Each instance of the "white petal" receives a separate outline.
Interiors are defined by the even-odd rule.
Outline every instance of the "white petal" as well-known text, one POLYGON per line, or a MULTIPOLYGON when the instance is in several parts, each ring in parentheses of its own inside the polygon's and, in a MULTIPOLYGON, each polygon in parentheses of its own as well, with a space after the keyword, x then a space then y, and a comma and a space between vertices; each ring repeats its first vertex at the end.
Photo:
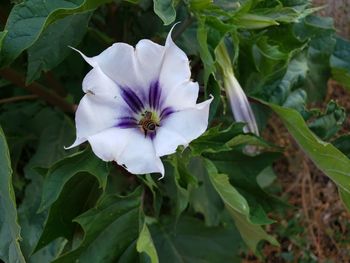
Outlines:
POLYGON ((207 128, 208 124, 208 120, 210 104, 213 98, 196 105, 195 107, 176 112, 171 114, 161 123, 161 127, 157 131, 157 133, 154 139, 154 143, 157 155, 161 156, 173 153, 176 151, 177 146, 182 145, 186 146, 193 140, 197 138, 204 133, 207 128))
POLYGON ((124 101, 119 94, 119 87, 111 80, 97 67, 96 67, 87 74, 83 81, 83 89, 86 94, 80 102, 75 115, 77 133, 77 137, 74 143, 68 148, 72 148, 86 141, 87 137, 113 126, 117 123, 116 119, 125 116, 125 113, 128 113, 128 108, 124 101))
POLYGON ((152 83, 158 81, 162 63, 165 50, 165 47, 155 43, 149 40, 143 39, 138 42, 135 48, 135 53, 137 64, 137 69, 142 79, 145 88, 148 89, 152 83))
POLYGON ((163 126, 157 129, 157 133, 154 139, 154 143, 156 151, 156 155, 158 156, 162 156, 167 155, 174 153, 179 145, 188 145, 188 140, 181 135, 174 131, 168 128, 163 125, 163 126))
POLYGON ((176 46, 171 37, 172 29, 168 34, 165 46, 166 50, 165 51, 162 67, 160 74, 159 81, 163 90, 167 90, 169 91, 178 86, 184 82, 189 80, 191 76, 190 66, 189 65, 189 61, 185 53, 181 49, 176 46))
POLYGON ((116 83, 111 80, 110 78, 105 75, 99 67, 96 67, 90 70, 83 80, 82 87, 83 85, 83 91, 91 95, 95 95, 96 97, 101 99, 106 102, 113 103, 124 104, 124 101, 121 96, 119 92, 120 90, 116 83))
POLYGON ((137 63, 135 55, 135 50, 132 46, 125 43, 116 43, 111 46, 98 55, 93 57, 87 57, 80 52, 79 52, 83 57, 91 66, 96 67, 100 67, 103 72, 120 86, 125 87, 134 88, 138 88, 142 86, 142 80, 139 75, 137 67, 137 63))
POLYGON ((74 147, 82 143, 87 140, 87 137, 102 131, 103 130, 112 127, 117 123, 117 119, 119 115, 118 106, 114 108, 109 105, 104 103, 102 100, 91 94, 86 94, 81 100, 77 109, 75 117, 76 129, 76 139, 72 146, 68 147, 70 148, 74 147))
POLYGON ((91 145, 93 152, 101 159, 105 161, 110 161, 117 160, 126 147, 128 143, 132 138, 133 134, 129 129, 122 129, 114 127, 110 128, 88 137, 88 140, 91 145))
POLYGON ((227 92, 231 107, 234 117, 237 122, 246 122, 247 126, 243 128, 245 132, 250 132, 259 135, 259 132, 255 117, 251 107, 248 101, 247 97, 244 92, 238 81, 233 74, 231 74, 224 78, 224 82, 225 86, 227 92))
POLYGON ((111 128, 88 138, 94 152, 100 159, 107 161, 115 160, 120 165, 124 165, 128 171, 134 174, 141 174, 158 172, 164 175, 164 167, 159 157, 156 156, 153 144, 150 138, 145 138, 141 131, 137 129, 129 129, 111 128))
POLYGON ((199 86, 197 82, 193 82, 189 80, 181 84, 173 89, 168 93, 164 103, 167 107, 170 107, 176 110, 181 110, 187 108, 195 107, 198 96, 199 88, 199 86))

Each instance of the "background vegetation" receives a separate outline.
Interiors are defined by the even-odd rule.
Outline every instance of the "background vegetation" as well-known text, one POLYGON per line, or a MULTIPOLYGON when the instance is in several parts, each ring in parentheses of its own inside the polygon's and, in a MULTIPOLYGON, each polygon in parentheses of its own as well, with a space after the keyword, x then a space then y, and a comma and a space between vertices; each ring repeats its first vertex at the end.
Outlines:
POLYGON ((121 1, 71 0, 28 0, 24 1, 1 1, 0 6, 0 146, 0 259, 6 262, 225 262, 252 261, 283 262, 345 262, 349 260, 349 216, 345 209, 350 207, 350 157, 349 120, 345 112, 349 109, 350 57, 349 28, 342 12, 349 13, 349 3, 338 1, 322 11, 307 0, 260 0, 211 1, 201 0, 165 1, 137 0, 121 1), (191 59, 192 77, 201 84, 200 101, 213 94, 209 130, 186 149, 163 159, 166 165, 166 178, 157 182, 157 175, 133 176, 114 163, 105 163, 96 158, 88 146, 66 151, 62 148, 72 143, 75 137, 74 114, 77 104, 83 95, 81 81, 90 68, 68 45, 77 47, 89 56, 96 55, 118 40, 134 45, 141 39, 147 38, 161 44, 175 21, 182 21, 174 30, 173 38, 191 59), (262 136, 242 133, 243 123, 234 123, 223 85, 216 50, 222 40, 228 48, 235 75, 250 98, 262 136), (338 32, 329 16, 334 5, 341 14, 336 13, 338 32), (246 151, 253 148, 256 152, 246 151))

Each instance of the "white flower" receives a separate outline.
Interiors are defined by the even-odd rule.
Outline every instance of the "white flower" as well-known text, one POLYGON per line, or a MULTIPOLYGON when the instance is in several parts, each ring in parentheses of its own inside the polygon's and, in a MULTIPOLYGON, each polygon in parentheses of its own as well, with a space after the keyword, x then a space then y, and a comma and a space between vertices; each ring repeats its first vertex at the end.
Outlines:
POLYGON ((69 148, 74 147, 86 141, 91 144, 93 152, 104 161, 116 161, 119 165, 123 165, 130 173, 141 174, 159 172, 164 177, 164 167, 159 157, 174 153, 179 145, 187 146, 191 141, 198 137, 207 129, 209 109, 212 98, 196 105, 199 89, 198 83, 190 80, 191 75, 188 58, 184 52, 176 46, 171 37, 171 30, 166 40, 165 47, 146 39, 139 41, 135 48, 125 43, 116 43, 95 57, 87 57, 78 51, 93 68, 85 77, 82 84, 85 94, 78 106, 75 118, 76 122, 77 136, 75 142, 69 148))
POLYGON ((233 73, 224 77, 224 84, 225 88, 231 107, 234 118, 237 122, 246 122, 247 126, 244 127, 244 131, 253 133, 259 136, 259 131, 257 125, 254 114, 249 103, 248 99, 239 83, 233 73))
POLYGON ((237 122, 244 122, 248 124, 244 128, 244 132, 250 132, 259 135, 259 132, 255 117, 247 98, 247 97, 235 76, 233 70, 232 64, 224 42, 225 41, 221 41, 217 47, 215 53, 218 65, 221 71, 225 90, 229 100, 234 118, 237 122))

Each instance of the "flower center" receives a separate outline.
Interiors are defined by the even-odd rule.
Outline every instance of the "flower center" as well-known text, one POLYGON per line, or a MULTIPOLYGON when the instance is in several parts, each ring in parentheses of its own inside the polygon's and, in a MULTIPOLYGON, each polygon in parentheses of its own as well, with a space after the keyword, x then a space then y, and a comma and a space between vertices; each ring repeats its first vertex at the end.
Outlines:
POLYGON ((148 110, 147 110, 142 113, 141 114, 138 124, 145 136, 146 138, 147 134, 151 134, 156 133, 156 129, 160 126, 160 120, 156 113, 148 110))

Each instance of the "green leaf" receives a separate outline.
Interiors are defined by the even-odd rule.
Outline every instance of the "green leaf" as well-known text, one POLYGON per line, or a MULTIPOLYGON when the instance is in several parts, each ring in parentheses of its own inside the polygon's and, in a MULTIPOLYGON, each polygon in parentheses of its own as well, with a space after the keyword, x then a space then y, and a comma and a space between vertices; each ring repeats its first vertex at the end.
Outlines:
POLYGON ((321 9, 320 7, 316 8, 306 8, 310 4, 307 4, 303 5, 299 5, 298 8, 292 7, 284 7, 281 5, 277 5, 276 7, 272 7, 257 9, 254 10, 254 13, 268 17, 274 19, 279 22, 286 23, 290 23, 297 22, 302 18, 303 18, 308 15, 321 9))
POLYGON ((192 158, 189 164, 189 169, 192 174, 197 178, 199 186, 190 190, 190 205, 193 207, 194 211, 203 215, 207 226, 217 226, 220 221, 220 215, 224 209, 224 206, 219 196, 212 185, 210 181, 208 173, 202 158, 192 158))
POLYGON ((53 263, 69 263, 78 261, 83 263, 98 262, 102 262, 106 263, 113 262, 137 262, 136 244, 139 232, 139 219, 141 195, 140 189, 138 189, 130 195, 123 197, 112 195, 104 196, 98 203, 96 208, 91 209, 74 220, 82 226, 84 233, 84 237, 79 247, 57 258, 53 263))
POLYGON ((171 198, 170 199, 171 204, 174 208, 175 214, 174 216, 177 218, 180 216, 183 211, 187 208, 189 199, 189 194, 188 190, 179 184, 179 173, 177 168, 176 166, 171 168, 173 169, 166 168, 167 173, 168 171, 169 178, 164 179, 165 181, 163 188, 166 195, 171 198))
POLYGON ((348 88, 350 89, 350 42, 346 40, 339 37, 336 40, 336 42, 335 49, 331 57, 330 62, 331 66, 332 76, 335 80, 344 85, 348 88))
POLYGON ((235 24, 238 28, 247 29, 260 29, 272 26, 280 25, 279 24, 275 19, 269 17, 256 14, 242 14, 238 16, 237 16, 232 19, 232 24, 235 24))
POLYGON ((176 263, 208 263, 239 262, 238 250, 241 243, 240 242, 239 234, 233 229, 226 226, 224 227, 207 227, 198 219, 182 217, 179 221, 172 220, 168 218, 160 223, 151 225, 150 229, 156 249, 158 250, 159 262, 176 263))
POLYGON ((21 246, 23 253, 28 262, 49 262, 55 257, 62 247, 62 240, 58 240, 33 255, 32 252, 42 232, 47 213, 37 213, 41 198, 43 179, 41 175, 37 172, 36 167, 49 167, 55 162, 64 156, 72 153, 75 149, 67 151, 62 146, 67 145, 75 138, 75 130, 71 120, 61 112, 57 111, 50 107, 44 107, 42 103, 38 102, 26 102, 22 103, 8 104, 0 116, 0 120, 3 124, 4 129, 9 136, 9 145, 12 151, 20 145, 18 152, 19 156, 27 156, 31 159, 26 164, 26 159, 22 159, 24 163, 20 162, 17 169, 21 171, 21 178, 24 171, 25 180, 31 182, 26 186, 24 196, 18 210, 18 215, 21 228, 22 241, 21 246))
POLYGON ((220 125, 209 129, 201 136, 197 139, 191 142, 190 146, 193 154, 195 155, 199 155, 205 152, 209 152, 212 153, 231 150, 231 148, 229 144, 231 139, 238 135, 243 133, 243 127, 246 125, 243 123, 234 123, 229 127, 223 130, 220 130, 220 125))
POLYGON ((337 148, 345 155, 349 158, 350 158, 350 134, 346 134, 346 135, 341 136, 336 139, 331 143, 337 148))
POLYGON ((14 192, 12 184, 12 172, 10 159, 10 155, 8 149, 7 143, 2 129, 0 126, 0 197, 0 234, 1 238, 0 247, 0 258, 6 262, 14 262, 23 263, 25 262, 19 243, 21 239, 20 232, 20 227, 17 221, 17 214, 15 198, 14 192))
POLYGON ((42 211, 48 208, 52 203, 56 201, 65 184, 70 179, 75 175, 79 173, 87 173, 95 176, 98 181, 101 188, 104 189, 106 186, 107 181, 107 177, 109 172, 108 164, 104 162, 95 156, 91 150, 87 149, 87 150, 74 154, 63 159, 54 164, 47 172, 43 187, 43 192, 40 206, 39 211, 42 211))
POLYGON ((3 41, 8 32, 7 30, 0 32, 0 55, 1 53, 1 52, 3 41))
POLYGON ((334 37, 335 31, 332 18, 321 17, 312 15, 306 17, 299 23, 295 24, 293 28, 294 34, 300 41, 308 41, 307 54, 303 54, 307 60, 308 71, 303 85, 308 94, 309 101, 318 101, 323 99, 326 93, 327 87, 327 81, 329 78, 331 73, 330 62, 330 58, 333 52, 336 42, 334 37))
POLYGON ((309 101, 318 101, 323 99, 326 93, 327 89, 327 82, 331 75, 330 62, 330 57, 333 51, 336 42, 334 38, 326 35, 311 40, 307 53, 308 63, 309 70, 307 76, 304 86, 304 88, 307 92, 309 101))
POLYGON ((190 0, 189 3, 190 9, 195 11, 204 10, 207 8, 211 8, 210 7, 212 4, 212 0, 190 0))
POLYGON ((221 197, 225 204, 234 210, 241 214, 246 215, 249 221, 249 207, 247 202, 244 198, 234 187, 230 185, 228 176, 224 174, 219 174, 216 169, 214 165, 209 160, 205 160, 206 166, 208 170, 210 176, 209 177, 214 187, 221 197))
POLYGON ((260 187, 263 188, 270 186, 275 180, 277 176, 276 175, 271 166, 269 166, 259 173, 256 179, 257 179, 257 182, 260 187))
POLYGON ((174 7, 174 0, 153 0, 154 4, 154 11, 162 20, 164 24, 164 25, 168 25, 175 21, 176 15, 176 11, 174 7))
POLYGON ((157 263, 159 262, 157 252, 155 247, 149 230, 146 223, 144 222, 143 226, 138 238, 136 246, 138 252, 140 253, 144 252, 145 253, 150 257, 151 261, 151 263, 157 263))
POLYGON ((260 37, 252 46, 252 52, 254 63, 257 69, 261 74, 265 75, 275 70, 279 67, 283 66, 285 62, 288 58, 289 54, 281 51, 281 46, 269 43, 268 37, 260 37))
POLYGON ((226 33, 235 31, 235 27, 228 25, 224 23, 219 19, 215 17, 209 16, 197 16, 199 23, 197 33, 197 41, 198 41, 200 57, 203 63, 204 67, 204 84, 206 87, 210 75, 215 73, 216 68, 215 66, 214 51, 218 45, 222 40, 226 33))
POLYGON ((180 155, 177 155, 169 160, 170 166, 166 165, 166 170, 169 176, 165 178, 164 189, 167 194, 171 199, 174 204, 175 210, 175 217, 178 218, 181 214, 187 208, 189 201, 189 188, 197 186, 197 181, 195 177, 188 171, 187 167, 188 161, 184 158, 180 157, 180 155))
POLYGON ((50 207, 48 218, 46 221, 45 226, 34 252, 34 253, 47 245, 52 241, 59 237, 63 237, 68 240, 72 239, 74 233, 77 229, 77 224, 72 220, 93 206, 96 202, 102 191, 99 189, 97 179, 87 173, 80 173, 69 180, 64 186, 57 200, 50 207))
POLYGON ((274 104, 266 104, 268 105, 277 113, 282 120, 288 130, 300 146, 314 163, 321 170, 335 182, 339 187, 348 192, 350 192, 350 160, 344 154, 331 144, 323 141, 316 136, 310 131, 302 117, 298 112, 293 109, 284 108, 274 104))
POLYGON ((208 170, 210 179, 214 187, 222 199, 225 204, 226 208, 233 218, 238 229, 243 239, 246 243, 250 249, 252 249, 256 254, 258 243, 262 240, 268 240, 271 244, 278 245, 278 243, 276 239, 266 233, 261 226, 252 223, 250 219, 250 213, 248 204, 244 197, 230 184, 228 175, 223 174, 219 174, 215 167, 213 163, 208 160, 205 160, 206 166, 208 170))
POLYGON ((327 106, 327 107, 326 111, 319 116, 308 125, 311 130, 318 136, 323 140, 327 140, 337 133, 341 128, 343 124, 346 119, 346 116, 345 109, 337 104, 336 102, 332 101, 330 101, 327 106))
POLYGON ((248 202, 250 209, 250 220, 256 224, 269 224, 275 222, 267 216, 268 212, 279 210, 285 208, 286 204, 277 198, 267 193, 261 188, 257 182, 257 176, 267 167, 271 165, 274 160, 280 156, 280 152, 276 151, 270 151, 266 148, 262 146, 257 147, 257 149, 253 146, 254 151, 250 151, 249 145, 238 145, 238 146, 227 152, 204 154, 204 157, 210 159, 215 165, 219 173, 227 174, 229 176, 230 182, 248 202), (246 154, 246 152, 252 152, 253 154, 246 154))
POLYGON ((212 74, 215 70, 215 63, 214 59, 209 50, 209 47, 207 39, 208 37, 208 29, 205 25, 205 19, 199 19, 199 24, 197 32, 197 39, 199 46, 199 54, 204 66, 204 84, 206 85, 209 79, 210 74, 212 74))
POLYGON ((82 14, 75 14, 56 21, 48 26, 38 39, 28 50, 28 67, 26 79, 27 84, 40 77, 42 71, 48 71, 55 67, 66 58, 66 57, 71 51, 68 46, 75 46, 79 44, 86 32, 88 23, 92 13, 84 13, 82 14))
POLYGON ((344 205, 350 213, 350 193, 346 191, 341 188, 339 188, 339 194, 342 201, 344 205))
POLYGON ((33 0, 29 1, 25 1, 14 6, 10 14, 5 28, 8 32, 3 42, 3 46, 1 52, 1 58, 0 65, 4 66, 9 64, 21 54, 25 50, 31 46, 36 42, 43 31, 48 25, 63 17, 70 15, 93 10, 101 5, 111 1, 112 0, 74 0, 70 1, 58 0, 47 1, 43 0, 33 0))

